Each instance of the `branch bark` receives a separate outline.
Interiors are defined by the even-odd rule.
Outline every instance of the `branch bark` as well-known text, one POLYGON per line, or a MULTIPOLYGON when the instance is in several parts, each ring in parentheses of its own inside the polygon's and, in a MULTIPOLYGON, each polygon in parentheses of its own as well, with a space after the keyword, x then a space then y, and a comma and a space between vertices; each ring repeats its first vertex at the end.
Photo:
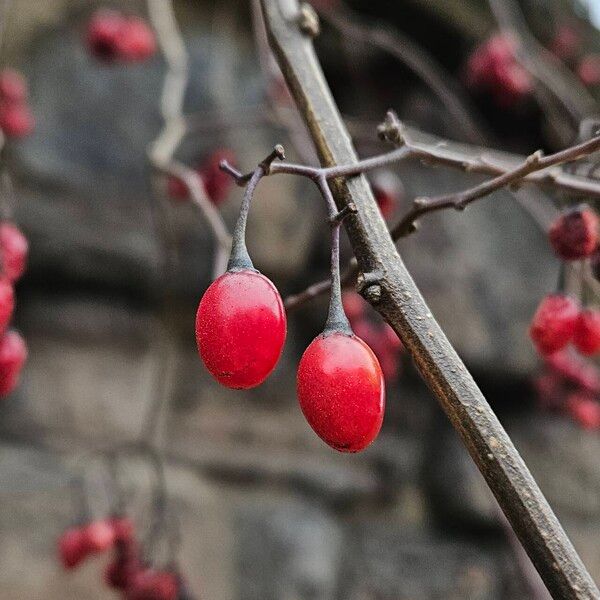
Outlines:
MULTIPOLYGON (((553 597, 558 600, 583 599, 600 599, 600 592, 592 580, 518 453, 472 378, 433 317, 399 256, 365 178, 362 174, 349 180, 332 180, 330 184, 339 211, 352 201, 358 211, 343 221, 359 265, 359 286, 366 298, 380 298, 375 306, 400 337, 412 356, 422 376, 439 401, 468 449, 553 597), (372 293, 377 286, 379 293, 372 293)), ((330 166, 357 162, 356 154, 315 55, 310 38, 300 31, 301 11, 296 0, 261 0, 271 45, 291 91, 308 127, 322 164, 330 166)))

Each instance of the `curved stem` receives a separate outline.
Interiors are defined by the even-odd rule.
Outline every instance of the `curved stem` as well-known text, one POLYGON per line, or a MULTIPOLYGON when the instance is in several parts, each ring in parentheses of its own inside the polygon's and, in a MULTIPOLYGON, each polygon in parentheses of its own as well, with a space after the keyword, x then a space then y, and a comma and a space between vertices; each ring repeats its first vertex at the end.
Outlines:
POLYGON ((255 269, 248 253, 245 240, 245 236, 248 216, 251 202, 256 188, 260 180, 264 176, 265 171, 263 166, 259 165, 254 171, 247 185, 242 202, 238 219, 233 234, 231 255, 228 264, 227 271, 236 271, 248 269, 255 269))
POLYGON ((323 197, 327 202, 329 218, 331 223, 331 288, 330 301, 327 319, 324 330, 325 334, 340 332, 350 335, 353 333, 349 322, 343 308, 341 287, 340 264, 340 231, 341 221, 334 218, 338 215, 337 208, 325 176, 321 176, 317 180, 318 187, 323 197))

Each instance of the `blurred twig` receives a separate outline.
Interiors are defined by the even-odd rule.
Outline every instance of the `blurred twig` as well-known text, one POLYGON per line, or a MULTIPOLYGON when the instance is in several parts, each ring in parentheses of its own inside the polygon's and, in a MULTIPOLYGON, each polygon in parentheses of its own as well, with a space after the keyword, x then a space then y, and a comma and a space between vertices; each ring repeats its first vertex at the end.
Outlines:
POLYGON ((452 117, 456 127, 463 131, 468 141, 479 144, 484 142, 478 126, 471 115, 474 111, 467 100, 451 82, 453 77, 441 67, 428 53, 400 31, 364 23, 349 9, 341 3, 337 3, 334 9, 322 9, 319 14, 349 41, 369 44, 393 56, 416 74, 429 87, 452 117))
POLYGON ((598 112, 598 106, 594 99, 576 77, 561 61, 542 46, 531 32, 526 22, 520 7, 514 0, 487 0, 501 30, 517 42, 517 49, 516 58, 529 73, 559 101, 572 118, 575 131, 583 118, 598 112))

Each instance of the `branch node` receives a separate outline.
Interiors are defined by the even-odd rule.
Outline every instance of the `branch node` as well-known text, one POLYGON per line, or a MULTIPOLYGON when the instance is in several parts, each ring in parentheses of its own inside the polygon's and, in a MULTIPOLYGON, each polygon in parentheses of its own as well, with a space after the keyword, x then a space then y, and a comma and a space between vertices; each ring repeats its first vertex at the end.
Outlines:
POLYGON ((244 186, 248 180, 251 174, 243 174, 234 167, 225 159, 220 161, 219 166, 220 170, 230 175, 238 186, 244 186))
POLYGON ((352 214, 356 214, 358 212, 356 206, 353 202, 350 202, 336 214, 329 219, 329 223, 332 227, 337 225, 341 223, 345 218, 352 214))
POLYGON ((277 158, 280 160, 285 160, 285 152, 284 147, 280 144, 275 145, 273 150, 264 160, 260 162, 258 166, 263 169, 264 175, 269 175, 272 162, 277 158))
POLYGON ((379 139, 389 142, 399 147, 406 143, 405 128, 401 121, 393 110, 388 110, 385 120, 377 128, 377 132, 379 139))
POLYGON ((382 292, 381 281, 383 277, 383 272, 379 270, 363 273, 362 272, 358 274, 356 282, 356 289, 369 303, 376 304, 381 300, 382 292))
POLYGON ((430 199, 426 197, 418 197, 413 200, 413 207, 416 209, 421 209, 426 208, 430 201, 430 199))
POLYGON ((298 17, 298 25, 300 30, 306 35, 312 38, 317 37, 320 33, 320 23, 318 15, 312 6, 307 3, 302 3, 298 17))
POLYGON ((542 150, 541 149, 536 151, 527 157, 526 162, 529 165, 535 165, 539 164, 539 163, 544 156, 544 154, 542 150))

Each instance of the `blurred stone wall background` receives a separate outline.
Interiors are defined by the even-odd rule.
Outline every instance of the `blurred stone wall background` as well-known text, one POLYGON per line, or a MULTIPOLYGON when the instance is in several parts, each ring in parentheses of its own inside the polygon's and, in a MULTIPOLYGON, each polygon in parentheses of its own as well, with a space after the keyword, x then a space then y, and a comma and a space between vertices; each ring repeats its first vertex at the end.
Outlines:
MULTIPOLYGON (((165 346, 176 353, 168 411, 162 415, 171 507, 182 525, 181 567, 194 592, 209 600, 505 600, 529 597, 486 486, 440 411, 406 359, 403 378, 388 392, 388 412, 382 436, 363 455, 338 455, 314 438, 295 401, 295 368, 303 349, 325 320, 326 300, 317 301, 291 316, 286 351, 274 375, 260 389, 239 393, 218 387, 206 374, 196 355, 192 326, 196 303, 209 281, 213 241, 199 214, 189 206, 175 206, 153 194, 144 150, 161 127, 157 104, 165 66, 159 57, 138 67, 102 67, 88 57, 81 43, 82 25, 97 3, 80 0, 13 0, 2 59, 22 69, 29 79, 37 127, 32 137, 10 148, 8 159, 17 184, 17 219, 31 240, 31 266, 19 289, 17 323, 29 342, 30 357, 20 389, 0 407, 0 599, 35 600, 111 598, 101 583, 101 558, 73 574, 63 574, 55 559, 55 538, 72 522, 76 511, 71 482, 74 474, 87 471, 92 506, 100 516, 107 508, 101 460, 96 451, 136 440, 164 377, 165 346), (165 278, 163 224, 171 226, 179 264, 165 278), (172 296, 165 321, 165 286, 172 296)), ((509 194, 499 193, 463 214, 443 213, 424 220, 420 233, 400 243, 400 250, 435 314, 489 398, 596 579, 600 579, 600 440, 563 419, 534 411, 529 379, 537 361, 526 337, 526 325, 540 296, 554 286, 559 270, 537 225, 509 194)), ((244 2, 180 2, 175 3, 192 61, 192 80, 185 100, 188 111, 248 117, 238 128, 215 128, 190 137, 180 151, 184 160, 215 147, 233 147, 243 168, 250 168, 277 141, 290 145, 284 131, 260 119, 265 101, 244 2)), ((295 179, 275 178, 262 183, 249 224, 249 246, 257 264, 286 294, 326 274, 328 245, 321 204, 311 187, 295 179)), ((345 114, 375 122, 390 105, 419 128, 460 140, 461 134, 447 125, 442 107, 425 87, 392 62, 359 45, 355 71, 367 66, 388 77, 373 94, 351 85, 338 40, 326 30, 318 46, 345 114)), ((432 2, 410 0, 361 8, 391 17, 400 28, 407 13, 416 38, 435 24, 434 53, 450 68, 493 24, 485 3, 463 0, 432 2)), ((405 163, 398 168, 407 198, 464 187, 473 181, 462 174, 405 163)), ((123 463, 136 517, 144 526, 152 477, 147 462, 132 455, 123 463)), ((544 142, 515 121, 494 142, 525 152, 544 142)), ((235 189, 223 211, 232 225, 241 194, 235 189)), ((132 0, 113 4, 143 13, 143 4, 132 0)))

